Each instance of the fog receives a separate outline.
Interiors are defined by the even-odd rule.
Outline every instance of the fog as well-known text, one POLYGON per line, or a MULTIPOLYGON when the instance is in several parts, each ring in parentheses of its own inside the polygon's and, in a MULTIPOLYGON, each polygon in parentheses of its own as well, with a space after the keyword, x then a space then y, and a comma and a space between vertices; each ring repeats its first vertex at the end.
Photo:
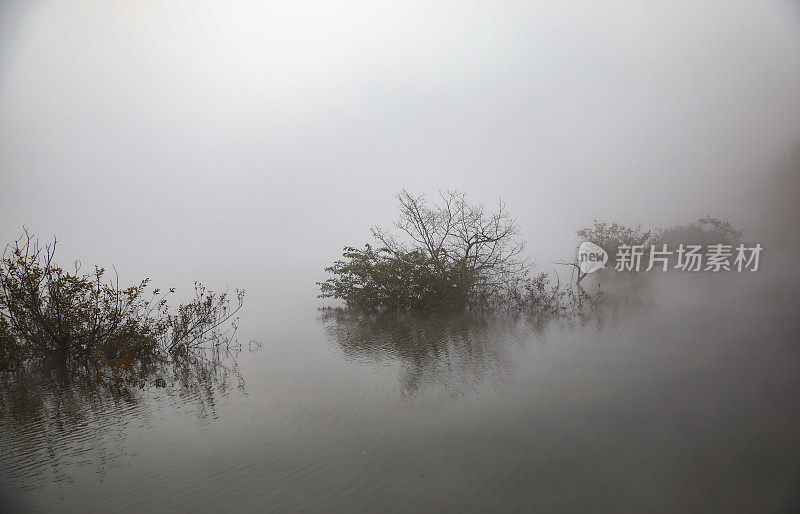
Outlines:
POLYGON ((751 192, 788 144, 800 135, 800 13, 791 2, 616 3, 606 6, 558 2, 519 3, 254 2, 3 2, 0 6, 0 235, 5 242, 18 236, 23 224, 42 239, 58 236, 60 260, 117 267, 124 280, 149 275, 159 284, 186 287, 195 279, 245 288, 258 299, 289 291, 312 296, 324 266, 337 257, 343 245, 367 243, 371 225, 390 225, 396 211, 394 195, 403 189, 430 194, 455 188, 488 205, 503 197, 528 242, 527 257, 546 270, 572 252, 575 230, 597 218, 649 226, 669 226, 712 213, 748 230, 751 192))
POLYGON ((57 263, 117 269, 122 288, 150 276, 154 287, 178 289, 168 312, 130 291, 124 300, 63 278, 41 281, 36 268, 3 261, 4 292, 0 312, 0 511, 337 512, 574 512, 797 512, 800 462, 800 297, 796 257, 800 244, 800 9, 796 2, 389 2, 0 1, 0 243, 15 241, 25 227, 43 242, 58 238, 57 263), (464 266, 466 257, 430 276, 410 253, 411 272, 376 266, 375 282, 401 300, 349 291, 363 309, 322 310, 317 283, 345 246, 368 243, 372 226, 390 226, 399 212, 395 196, 403 190, 435 196, 439 190, 462 190, 472 202, 492 205, 502 198, 528 244, 523 256, 547 273, 574 254, 577 230, 599 220, 649 228, 689 224, 708 214, 727 221, 764 249, 760 272, 596 274, 574 287, 566 269, 553 289, 464 266), (193 282, 247 290, 236 335, 224 300, 191 299, 193 282), (484 313, 466 301, 486 296, 487 291, 508 302, 484 313), (373 313, 387 304, 400 313, 373 313))

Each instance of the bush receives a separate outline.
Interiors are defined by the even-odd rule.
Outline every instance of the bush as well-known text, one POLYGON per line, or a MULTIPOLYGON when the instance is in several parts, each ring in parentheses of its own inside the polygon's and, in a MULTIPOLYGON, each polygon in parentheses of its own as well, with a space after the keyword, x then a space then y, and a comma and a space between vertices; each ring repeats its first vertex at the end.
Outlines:
MULTIPOLYGON (((581 229, 576 232, 580 239, 597 244, 607 252, 609 257, 605 270, 599 272, 609 277, 607 270, 615 269, 618 248, 623 245, 644 247, 644 256, 641 261, 646 264, 651 245, 655 245, 659 250, 665 243, 668 250, 673 252, 669 259, 670 265, 678 261, 675 252, 680 244, 706 246, 720 244, 736 245, 742 241, 742 233, 734 228, 729 222, 710 216, 706 216, 687 226, 677 225, 668 229, 656 229, 643 231, 640 225, 634 228, 614 223, 599 222, 595 220, 593 226, 581 229)), ((578 261, 568 264, 578 269, 578 261)), ((615 278, 621 277, 620 273, 614 273, 615 278)), ((579 272, 579 281, 585 276, 579 272)), ((625 277, 633 275, 623 272, 625 277)))
POLYGON ((702 245, 725 244, 734 245, 740 243, 742 239, 742 232, 737 230, 728 222, 710 216, 706 216, 687 226, 677 225, 671 228, 657 231, 652 244, 666 244, 670 247, 676 247, 680 244, 693 245, 702 245))
POLYGON ((397 196, 400 203, 400 219, 394 224, 406 238, 401 240, 382 229, 373 228, 373 234, 381 245, 377 250, 367 243, 363 249, 345 246, 342 259, 324 269, 334 276, 319 284, 322 298, 335 298, 344 300, 347 306, 360 309, 387 311, 426 310, 531 310, 551 314, 564 312, 583 300, 585 296, 549 283, 545 274, 529 277, 530 267, 518 257, 525 245, 515 238, 518 231, 516 221, 508 216, 501 201, 496 212, 489 212, 481 205, 468 204, 464 194, 454 192, 440 193, 440 203, 430 206, 424 196, 413 196, 405 191, 397 196))
POLYGON ((391 253, 385 250, 376 251, 368 244, 361 250, 347 246, 343 253, 344 260, 339 260, 325 270, 335 276, 320 284, 321 296, 343 299, 349 307, 392 311, 407 310, 455 309, 463 307, 470 284, 470 276, 456 263, 447 263, 442 267, 436 265, 431 258, 419 250, 391 253))
POLYGON ((642 231, 640 224, 634 228, 615 223, 599 222, 595 219, 593 226, 580 229, 576 232, 577 236, 583 241, 588 241, 598 245, 606 251, 609 257, 609 262, 612 268, 616 260, 616 256, 618 247, 624 245, 628 245, 632 246, 649 244, 651 240, 651 231, 642 231))
POLYGON ((96 267, 91 274, 81 274, 78 265, 71 274, 54 263, 55 243, 41 248, 36 240, 26 232, 22 238, 7 246, 0 263, 0 367, 6 367, 30 358, 53 357, 63 363, 97 364, 117 359, 151 360, 166 352, 184 352, 207 343, 220 344, 230 340, 236 328, 235 314, 242 306, 244 292, 236 290, 237 305, 232 306, 227 293, 217 294, 207 290, 200 283, 195 283, 195 298, 189 303, 179 306, 175 314, 170 313, 166 298, 174 289, 164 292, 158 289, 149 290, 149 279, 142 280, 138 285, 120 289, 117 278, 107 280, 105 269, 96 267), (232 323, 233 333, 222 329, 227 322, 232 323))

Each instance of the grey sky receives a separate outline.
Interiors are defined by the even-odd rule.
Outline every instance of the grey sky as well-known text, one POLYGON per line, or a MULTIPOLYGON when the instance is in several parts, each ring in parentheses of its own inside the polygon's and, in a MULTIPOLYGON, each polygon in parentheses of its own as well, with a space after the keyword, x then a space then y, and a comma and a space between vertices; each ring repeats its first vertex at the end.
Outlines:
POLYGON ((440 2, 7 2, 0 4, 0 236, 11 241, 24 224, 41 237, 59 236, 62 259, 119 266, 130 278, 149 273, 173 285, 208 275, 234 284, 249 272, 271 277, 263 287, 277 286, 283 269, 313 282, 344 245, 367 242, 371 224, 389 224, 395 212, 394 194, 403 188, 431 194, 444 187, 464 190, 476 201, 493 202, 501 195, 519 221, 532 258, 543 266, 570 251, 575 229, 599 218, 651 226, 689 222, 709 212, 746 225, 748 190, 791 139, 800 138, 800 17, 794 5, 781 2, 440 2))

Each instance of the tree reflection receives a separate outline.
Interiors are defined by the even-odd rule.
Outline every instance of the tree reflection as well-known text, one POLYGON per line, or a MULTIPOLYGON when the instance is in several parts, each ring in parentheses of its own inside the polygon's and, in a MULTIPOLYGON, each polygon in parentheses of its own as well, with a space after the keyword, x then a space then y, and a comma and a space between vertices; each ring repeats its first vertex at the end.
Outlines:
MULTIPOLYGON (((399 362, 401 368, 400 381, 402 394, 409 397, 426 386, 439 386, 455 397, 486 380, 502 381, 515 370, 512 349, 523 348, 533 341, 544 344, 548 330, 578 330, 599 333, 631 320, 634 312, 652 305, 651 290, 632 292, 629 287, 624 293, 602 294, 580 288, 590 300, 583 310, 562 316, 539 313, 502 314, 405 312, 401 313, 378 313, 349 308, 321 308, 318 319, 324 326, 329 339, 336 343, 349 359, 379 363, 388 360, 399 362)), ((588 286, 599 290, 596 284, 588 286)))
POLYGON ((448 314, 430 314, 415 312, 392 314, 365 313, 357 310, 332 308, 322 310, 318 319, 324 325, 329 338, 337 343, 349 359, 378 362, 388 359, 398 360, 401 365, 400 383, 403 395, 412 395, 425 385, 439 385, 453 395, 459 395, 466 389, 491 377, 500 380, 512 370, 512 362, 508 356, 508 346, 522 344, 520 324, 508 319, 502 320, 494 316, 481 316, 468 313, 448 314))
POLYGON ((106 366, 103 374, 83 368, 69 369, 56 362, 31 361, 13 370, 0 373, 0 446, 3 450, 0 460, 0 487, 20 491, 74 481, 73 473, 86 466, 95 467, 95 472, 101 474, 121 456, 126 454, 126 436, 137 427, 146 426, 154 410, 166 408, 194 411, 197 423, 204 424, 214 417, 219 401, 234 391, 245 394, 245 382, 238 368, 237 351, 197 350, 150 364, 144 369, 106 366))

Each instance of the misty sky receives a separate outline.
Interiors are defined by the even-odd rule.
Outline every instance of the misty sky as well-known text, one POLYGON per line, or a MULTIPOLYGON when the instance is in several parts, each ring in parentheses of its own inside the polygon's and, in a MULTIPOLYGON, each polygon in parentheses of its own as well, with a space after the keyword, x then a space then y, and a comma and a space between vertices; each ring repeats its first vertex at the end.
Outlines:
POLYGON ((366 243, 371 225, 389 225, 397 208, 393 196, 402 189, 430 193, 446 188, 464 190, 474 200, 490 203, 503 196, 529 244, 529 256, 547 270, 551 260, 570 256, 575 230, 596 218, 660 226, 690 222, 708 213, 746 225, 748 191, 791 140, 800 137, 800 10, 788 2, 608 2, 606 6, 585 2, 81 2, 0 2, 0 234, 4 242, 15 239, 24 224, 43 239, 58 235, 62 260, 118 266, 126 278, 148 274, 176 286, 199 277, 267 291, 292 277, 309 290, 345 244, 366 243), (240 283, 250 276, 261 285, 240 283))

